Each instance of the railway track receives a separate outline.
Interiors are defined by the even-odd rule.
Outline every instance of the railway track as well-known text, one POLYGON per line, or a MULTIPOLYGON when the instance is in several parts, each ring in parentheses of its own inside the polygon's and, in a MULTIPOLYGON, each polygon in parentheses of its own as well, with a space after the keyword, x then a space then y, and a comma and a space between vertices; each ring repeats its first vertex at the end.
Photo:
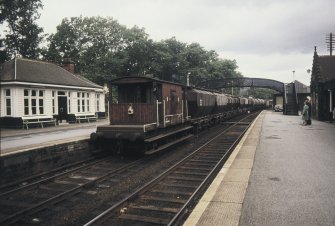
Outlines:
POLYGON ((86 226, 95 225, 169 225, 175 224, 182 219, 188 211, 188 209, 200 195, 200 194, 212 180, 228 158, 230 154, 253 120, 257 116, 254 114, 238 122, 230 122, 231 126, 186 157, 134 192, 102 213, 86 224, 86 226))
POLYGON ((147 167, 147 162, 155 156, 146 156, 141 159, 136 160, 129 163, 129 159, 125 159, 121 161, 117 158, 103 159, 84 162, 70 166, 53 170, 49 172, 27 178, 4 185, 0 187, 0 224, 5 225, 16 224, 21 225, 38 224, 45 225, 46 221, 42 222, 43 217, 39 217, 46 210, 52 212, 56 208, 62 208, 62 204, 57 204, 80 195, 85 196, 85 193, 89 194, 93 194, 97 191, 102 193, 104 189, 109 189, 113 186, 120 186, 123 182, 125 178, 129 178, 137 172, 142 170, 147 167))
MULTIPOLYGON (((111 158, 98 160, 69 169, 63 169, 61 173, 38 175, 42 179, 31 178, 32 180, 18 186, 0 188, 0 225, 7 225, 11 224, 20 225, 47 225, 51 222, 56 225, 82 225, 89 221, 111 206, 121 205, 117 211, 124 212, 123 217, 134 218, 138 216, 132 212, 141 212, 144 208, 148 212, 152 211, 150 206, 132 204, 128 206, 120 203, 124 200, 128 201, 134 199, 130 195, 138 196, 134 190, 143 190, 144 184, 154 179, 156 174, 165 175, 169 173, 168 169, 172 164, 164 166, 157 162, 157 156, 147 156, 141 159, 134 161, 111 158), (89 207, 78 205, 86 199, 89 207), (64 220, 56 224, 55 219, 60 217, 64 220), (77 221, 67 219, 70 217, 77 218, 77 221), (138 177, 138 172, 147 172, 138 177), (152 167, 153 163, 157 164, 156 168, 152 167), (84 207, 88 209, 81 212, 84 207)), ((168 200, 157 200, 152 202, 170 203, 175 198, 174 206, 160 207, 152 212, 168 213, 172 218, 177 210, 181 211, 180 207, 186 199, 193 194, 199 183, 200 176, 205 177, 209 172, 208 167, 214 168, 218 158, 221 154, 219 147, 209 143, 207 152, 200 155, 194 153, 194 162, 187 165, 184 158, 185 164, 180 166, 179 172, 170 173, 170 177, 161 181, 159 186, 165 186, 165 190, 159 190, 158 186, 153 192, 159 197, 164 197, 168 200), (189 180, 189 184, 184 188, 184 180, 189 180), (199 178, 196 179, 193 173, 197 174, 199 178), (175 193, 170 195, 171 189, 175 193)), ((227 148, 236 142, 235 138, 241 131, 230 131, 235 123, 230 120, 224 127, 231 125, 230 130, 226 130, 226 139, 221 141, 216 145, 227 148)), ((136 220, 117 218, 113 220, 128 223, 136 220)), ((237 123, 241 128, 247 128, 247 123, 241 121, 237 123)), ((151 216, 151 221, 156 217, 151 216)), ((166 219, 161 222, 166 224, 166 219)), ((152 197, 152 193, 147 197, 152 197)))
POLYGON ((111 178, 125 170, 129 170, 141 164, 144 159, 133 161, 129 163, 114 161, 116 160, 106 158, 101 160, 91 162, 91 163, 39 180, 20 187, 16 187, 10 190, 5 190, 0 195, 0 224, 3 225, 19 222, 23 224, 28 223, 33 223, 34 219, 31 221, 24 218, 32 214, 41 211, 46 208, 48 208, 54 204, 74 195, 78 193, 83 192, 89 187, 96 186, 103 186, 104 181, 111 178))
POLYGON ((33 185, 34 183, 38 183, 45 180, 50 179, 57 176, 71 172, 72 172, 84 167, 88 167, 90 165, 94 165, 97 161, 101 161, 100 158, 96 158, 94 157, 89 159, 71 164, 66 165, 61 167, 49 170, 49 171, 33 175, 29 177, 23 178, 16 180, 14 179, 10 182, 0 185, 0 197, 4 195, 7 192, 12 192, 17 189, 23 189, 24 187, 33 185))

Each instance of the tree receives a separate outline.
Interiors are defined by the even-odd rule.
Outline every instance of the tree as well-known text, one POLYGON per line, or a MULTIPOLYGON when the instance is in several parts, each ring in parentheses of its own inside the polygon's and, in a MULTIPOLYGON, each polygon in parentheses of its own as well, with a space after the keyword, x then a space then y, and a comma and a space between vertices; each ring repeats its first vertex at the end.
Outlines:
POLYGON ((76 65, 76 72, 81 74, 97 83, 101 84, 115 76, 115 74, 124 69, 119 65, 124 59, 124 55, 118 53, 120 49, 124 49, 124 42, 121 34, 125 27, 120 25, 119 23, 111 18, 93 17, 81 17, 64 18, 59 26, 57 26, 57 32, 49 36, 48 41, 48 48, 44 49, 44 58, 50 61, 61 63, 64 58, 70 58, 76 65), (121 56, 123 60, 117 58, 121 56))
POLYGON ((134 26, 132 29, 128 29, 124 26, 120 25, 117 21, 110 17, 105 18, 99 17, 74 17, 69 19, 67 18, 63 19, 61 24, 57 28, 57 32, 48 38, 49 43, 48 47, 44 52, 45 59, 61 63, 63 58, 71 58, 76 64, 76 72, 81 74, 95 82, 101 84, 117 76, 128 75, 143 75, 148 71, 149 53, 152 44, 144 30, 134 26))
POLYGON ((124 38, 126 43, 126 47, 124 50, 125 54, 127 54, 128 58, 126 69, 123 73, 123 75, 134 75, 143 76, 150 72, 150 63, 151 65, 150 56, 152 51, 153 45, 153 41, 150 39, 148 39, 148 35, 143 28, 138 28, 136 26, 130 29, 126 29, 124 33, 124 38))
POLYGON ((38 58, 40 51, 39 45, 44 37, 43 33, 43 29, 38 26, 35 22, 40 16, 38 9, 43 7, 41 0, 2 0, 0 7, 1 10, 0 23, 6 22, 7 26, 9 30, 5 30, 6 36, 2 39, 5 44, 6 58, 11 58, 18 54, 28 58, 38 58))
POLYGON ((193 43, 191 44, 186 46, 185 50, 182 54, 184 59, 185 59, 186 63, 187 72, 190 72, 191 74, 190 80, 191 84, 197 84, 202 81, 206 80, 210 77, 209 70, 211 68, 211 64, 212 64, 217 61, 217 53, 214 51, 207 51, 201 46, 197 43, 193 43))
POLYGON ((211 75, 207 78, 212 79, 227 78, 242 77, 242 75, 238 72, 237 71, 238 68, 236 60, 222 59, 214 59, 216 60, 212 61, 208 68, 209 74, 211 75))
POLYGON ((247 96, 251 96, 255 98, 266 99, 272 99, 274 94, 279 93, 276 91, 271 89, 265 88, 250 88, 247 92, 247 96))
POLYGON ((70 58, 76 65, 76 72, 99 84, 106 82, 113 78, 120 76, 132 75, 139 76, 152 76, 163 80, 186 83, 186 75, 191 72, 191 82, 195 85, 201 81, 221 77, 233 77, 238 76, 236 61, 224 60, 218 58, 218 54, 214 51, 207 51, 197 43, 188 44, 178 41, 175 37, 157 42, 152 41, 145 32, 144 28, 134 27, 129 29, 121 25, 113 18, 91 17, 75 17, 63 19, 61 24, 57 28, 57 32, 53 34, 47 39, 49 43, 43 54, 46 60, 62 63, 63 58, 70 58))
POLYGON ((174 36, 172 38, 158 42, 153 43, 150 59, 150 72, 156 77, 160 79, 165 80, 177 82, 181 82, 183 80, 182 76, 185 74, 186 68, 186 62, 183 58, 182 54, 185 50, 187 44, 177 41, 174 36))

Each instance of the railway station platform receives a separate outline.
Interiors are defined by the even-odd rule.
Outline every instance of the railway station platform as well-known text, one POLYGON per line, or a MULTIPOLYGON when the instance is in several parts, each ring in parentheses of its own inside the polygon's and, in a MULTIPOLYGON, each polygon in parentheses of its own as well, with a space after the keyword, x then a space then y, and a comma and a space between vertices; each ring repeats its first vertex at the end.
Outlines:
POLYGON ((96 131, 96 126, 101 125, 109 124, 108 119, 99 119, 99 121, 87 123, 76 123, 72 124, 66 123, 60 123, 59 125, 41 128, 19 129, 1 129, 0 144, 0 156, 10 155, 19 152, 23 152, 29 150, 48 146, 58 144, 71 142, 89 138, 91 133, 96 131))
POLYGON ((263 111, 247 132, 224 166, 184 224, 186 226, 199 225, 233 225, 246 226, 255 225, 259 226, 298 225, 310 226, 321 225, 335 225, 335 124, 313 120, 311 125, 303 127, 301 116, 288 116, 272 111, 263 111))

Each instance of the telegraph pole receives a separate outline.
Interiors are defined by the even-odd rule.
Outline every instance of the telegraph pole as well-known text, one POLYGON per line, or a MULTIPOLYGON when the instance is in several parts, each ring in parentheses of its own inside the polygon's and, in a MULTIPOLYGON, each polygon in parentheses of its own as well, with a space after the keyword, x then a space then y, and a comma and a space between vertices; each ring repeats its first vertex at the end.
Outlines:
POLYGON ((334 46, 335 38, 332 33, 328 34, 327 33, 326 38, 327 50, 331 51, 330 52, 330 56, 332 56, 332 51, 334 50, 334 46))

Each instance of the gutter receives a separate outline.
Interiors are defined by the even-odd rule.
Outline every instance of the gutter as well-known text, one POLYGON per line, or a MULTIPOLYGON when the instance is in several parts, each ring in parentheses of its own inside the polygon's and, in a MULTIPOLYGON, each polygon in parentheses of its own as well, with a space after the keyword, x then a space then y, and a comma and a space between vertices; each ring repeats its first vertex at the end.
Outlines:
POLYGON ((53 88, 68 89, 85 90, 90 90, 99 92, 103 92, 103 88, 86 87, 74 86, 65 85, 51 84, 36 83, 30 82, 11 81, 10 81, 5 81, 1 82, 0 81, 0 85, 20 85, 27 86, 25 85, 32 86, 44 87, 53 88))

